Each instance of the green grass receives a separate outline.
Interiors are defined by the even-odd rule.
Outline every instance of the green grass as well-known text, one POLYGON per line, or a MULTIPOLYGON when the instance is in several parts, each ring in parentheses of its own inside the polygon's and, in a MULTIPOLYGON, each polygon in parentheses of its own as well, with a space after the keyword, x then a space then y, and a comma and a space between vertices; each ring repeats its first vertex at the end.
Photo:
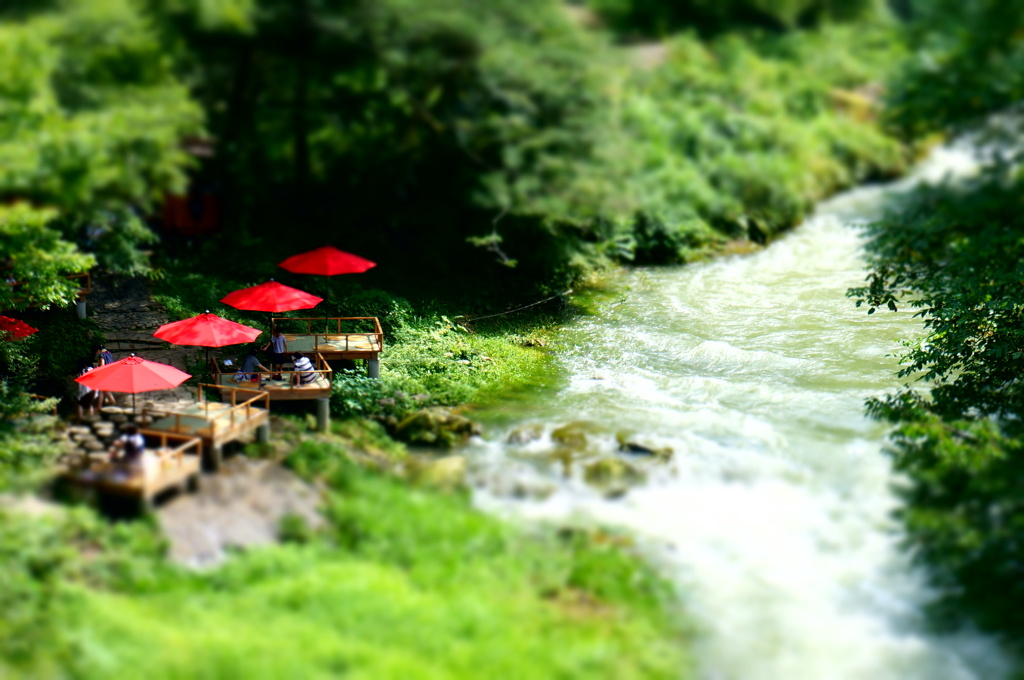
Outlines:
POLYGON ((0 536, 0 580, 8 586, 0 599, 7 613, 0 629, 0 676, 13 677, 280 678, 687 678, 687 638, 674 611, 672 589, 634 553, 627 538, 587 530, 524 529, 473 510, 466 494, 443 494, 357 467, 330 449, 307 442, 288 461, 304 474, 321 478, 330 485, 325 512, 331 526, 307 542, 245 552, 213 572, 193 573, 163 562, 155 530, 144 523, 109 526, 82 509, 60 518, 29 518, 7 513, 0 536))

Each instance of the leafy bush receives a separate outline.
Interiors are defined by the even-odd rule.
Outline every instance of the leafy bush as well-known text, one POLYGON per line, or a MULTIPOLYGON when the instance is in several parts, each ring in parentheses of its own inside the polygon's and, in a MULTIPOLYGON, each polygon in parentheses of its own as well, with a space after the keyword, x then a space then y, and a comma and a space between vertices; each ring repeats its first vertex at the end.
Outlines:
POLYGON ((336 372, 332 386, 331 403, 332 415, 340 418, 365 417, 394 411, 397 404, 392 392, 382 380, 370 378, 361 371, 350 370, 336 372), (386 401, 391 400, 390 408, 386 401))
POLYGON ((909 545, 928 565, 940 592, 936 607, 948 624, 960 625, 965 614, 984 628, 1005 634, 1010 644, 1019 645, 1024 625, 1020 612, 1024 602, 1024 544, 1017 540, 1024 525, 1024 426, 1024 385, 1019 368, 1024 311, 1020 263, 1024 257, 1024 224, 1018 207, 1024 186, 1016 168, 998 165, 965 186, 942 186, 920 190, 889 216, 870 227, 868 250, 872 269, 866 286, 850 291, 869 311, 914 309, 923 318, 927 336, 904 349, 900 377, 924 380, 926 387, 908 385, 895 393, 869 401, 869 413, 896 426, 890 446, 897 470, 907 475, 900 491, 905 504, 900 511, 909 545))

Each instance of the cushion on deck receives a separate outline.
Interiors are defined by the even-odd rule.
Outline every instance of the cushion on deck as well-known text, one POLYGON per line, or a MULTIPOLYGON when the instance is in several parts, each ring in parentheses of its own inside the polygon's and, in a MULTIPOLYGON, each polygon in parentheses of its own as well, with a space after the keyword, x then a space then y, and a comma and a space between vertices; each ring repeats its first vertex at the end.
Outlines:
POLYGON ((315 336, 311 335, 285 335, 288 349, 289 352, 312 352, 315 348, 314 340, 315 336))

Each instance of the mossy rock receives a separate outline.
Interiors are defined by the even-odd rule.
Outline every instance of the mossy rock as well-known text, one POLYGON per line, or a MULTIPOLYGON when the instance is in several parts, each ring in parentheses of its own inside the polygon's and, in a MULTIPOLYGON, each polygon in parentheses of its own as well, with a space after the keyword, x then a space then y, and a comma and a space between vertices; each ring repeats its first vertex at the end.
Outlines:
POLYGON ((394 434, 397 439, 413 445, 442 447, 447 448, 463 444, 472 436, 480 433, 480 425, 444 407, 429 407, 415 412, 402 419, 395 428, 394 434))
POLYGON ((630 433, 620 432, 616 436, 619 446, 619 451, 623 453, 639 456, 646 456, 651 457, 660 462, 667 462, 671 460, 674 454, 674 450, 670 447, 653 447, 640 443, 633 438, 630 433))
POLYGON ((589 424, 584 422, 573 422, 562 426, 552 431, 551 435, 551 439, 560 446, 574 450, 581 450, 586 448, 587 444, 587 431, 589 424))
POLYGON ((645 481, 645 474, 629 463, 617 458, 604 458, 585 465, 583 469, 584 473, 584 479, 587 483, 608 493, 620 496, 630 486, 645 481))
POLYGON ((421 459, 410 459, 406 466, 407 473, 414 482, 439 489, 451 491, 465 486, 467 464, 464 456, 448 456, 428 461, 421 459))
POLYGON ((538 423, 521 426, 510 432, 506 439, 507 444, 522 446, 539 440, 543 436, 544 426, 538 423))

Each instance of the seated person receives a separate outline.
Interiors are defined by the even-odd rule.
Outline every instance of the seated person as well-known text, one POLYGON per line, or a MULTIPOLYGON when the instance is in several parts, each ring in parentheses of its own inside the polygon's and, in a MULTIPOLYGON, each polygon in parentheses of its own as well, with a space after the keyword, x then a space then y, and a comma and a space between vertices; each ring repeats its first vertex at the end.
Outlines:
POLYGON ((122 452, 122 456, 124 450, 128 444, 132 445, 140 457, 145 447, 145 440, 142 434, 139 433, 137 425, 133 424, 128 424, 123 431, 122 435, 113 443, 111 455, 115 458, 117 453, 122 452))
POLYGON ((318 376, 310 359, 305 356, 301 353, 292 353, 292 359, 295 373, 292 373, 295 377, 293 384, 301 385, 310 384, 316 382, 318 376))
POLYGON ((255 346, 250 348, 248 355, 244 359, 238 372, 233 379, 236 382, 240 382, 249 381, 256 382, 260 380, 259 372, 269 373, 269 370, 259 362, 257 355, 257 350, 255 346))
POLYGON ((143 464, 143 454, 141 449, 137 447, 134 440, 126 440, 121 450, 121 456, 114 462, 115 469, 132 476, 138 475, 142 472, 143 464))
POLYGON ((132 475, 142 472, 142 461, 145 444, 144 436, 138 432, 138 427, 134 424, 128 424, 124 430, 122 435, 114 442, 111 451, 111 459, 117 468, 132 475))

